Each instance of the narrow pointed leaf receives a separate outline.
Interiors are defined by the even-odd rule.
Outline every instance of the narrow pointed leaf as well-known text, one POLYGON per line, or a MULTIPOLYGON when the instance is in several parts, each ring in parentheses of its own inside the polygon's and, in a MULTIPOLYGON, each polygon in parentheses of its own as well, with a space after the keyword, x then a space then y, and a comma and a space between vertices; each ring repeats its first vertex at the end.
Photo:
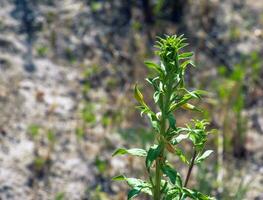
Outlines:
POLYGON ((194 62, 191 60, 186 60, 188 61, 184 61, 181 65, 181 66, 184 70, 188 65, 194 66, 192 67, 195 67, 194 62))
POLYGON ((212 152, 213 154, 213 150, 209 150, 205 151, 202 155, 197 157, 195 161, 196 165, 197 164, 201 162, 211 155, 212 152))
POLYGON ((171 112, 168 116, 169 124, 172 129, 175 129, 176 121, 174 116, 171 112))
POLYGON ((182 150, 178 148, 176 148, 176 155, 179 156, 180 160, 184 163, 189 164, 189 162, 186 157, 182 150))
POLYGON ((194 55, 193 52, 185 52, 187 53, 183 53, 178 56, 178 58, 179 60, 184 59, 190 58, 194 55))
POLYGON ((172 140, 172 144, 175 145, 179 143, 183 140, 187 139, 189 136, 188 134, 181 134, 179 135, 172 140))
POLYGON ((159 145, 156 145, 152 146, 149 150, 147 154, 146 161, 146 166, 148 170, 151 166, 154 160, 158 159, 157 158, 160 154, 161 150, 161 146, 159 145))
POLYGON ((180 178, 178 172, 169 165, 164 165, 162 168, 163 173, 168 176, 172 184, 175 184, 177 180, 178 179, 180 178))
POLYGON ((146 66, 150 69, 152 69, 160 73, 161 71, 162 73, 160 66, 157 64, 150 61, 146 61, 144 62, 146 66))
POLYGON ((131 189, 128 194, 128 200, 129 200, 139 195, 142 189, 142 187, 136 187, 132 189, 131 189))
POLYGON ((134 96, 135 98, 139 103, 144 104, 143 96, 139 89, 138 88, 137 84, 136 83, 134 90, 134 96))
POLYGON ((147 153, 144 149, 135 148, 131 149, 120 148, 116 150, 112 155, 112 156, 121 155, 130 154, 128 155, 139 156, 144 157, 148 154, 147 153))
POLYGON ((181 107, 186 110, 190 110, 195 111, 202 112, 202 110, 193 105, 189 103, 186 103, 181 106, 181 107))
POLYGON ((126 177, 123 175, 120 175, 113 177, 112 180, 117 181, 121 181, 126 180, 126 177))

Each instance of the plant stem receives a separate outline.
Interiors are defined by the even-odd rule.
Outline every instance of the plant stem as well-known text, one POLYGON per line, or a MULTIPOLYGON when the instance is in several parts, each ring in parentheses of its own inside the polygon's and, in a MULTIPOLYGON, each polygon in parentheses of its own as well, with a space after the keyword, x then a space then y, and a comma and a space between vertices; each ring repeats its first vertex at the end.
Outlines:
POLYGON ((167 86, 167 93, 161 97, 160 106, 162 112, 162 116, 160 126, 160 136, 159 145, 161 145, 161 151, 159 156, 156 160, 155 182, 154 193, 153 198, 154 196, 154 200, 160 200, 161 198, 161 180, 162 174, 161 170, 162 160, 164 156, 164 146, 163 137, 165 136, 166 132, 166 120, 167 110, 168 110, 170 105, 170 101, 172 86, 171 79, 168 79, 167 86))
POLYGON ((161 192, 160 194, 160 189, 161 185, 160 187, 161 177, 161 171, 160 166, 161 168, 160 163, 160 159, 159 157, 156 161, 156 165, 155 184, 154 199, 155 200, 160 200, 161 192))
POLYGON ((184 187, 187 187, 188 182, 193 168, 195 159, 197 154, 197 152, 195 149, 194 152, 191 162, 191 163, 188 170, 187 175, 185 182, 184 187))
MULTIPOLYGON (((160 200, 161 198, 161 179, 162 175, 161 168, 162 160, 164 156, 164 149, 163 138, 162 138, 165 133, 165 112, 162 112, 162 116, 160 132, 160 136, 159 145, 161 145, 161 151, 159 156, 156 160, 155 178, 154 196, 154 200, 160 200)), ((165 107, 164 105, 163 109, 165 107)))
POLYGON ((156 160, 155 178, 154 197, 154 200, 160 200, 161 198, 161 180, 162 174, 161 170, 162 160, 164 156, 164 150, 163 145, 161 140, 159 145, 161 145, 161 151, 159 156, 156 160))

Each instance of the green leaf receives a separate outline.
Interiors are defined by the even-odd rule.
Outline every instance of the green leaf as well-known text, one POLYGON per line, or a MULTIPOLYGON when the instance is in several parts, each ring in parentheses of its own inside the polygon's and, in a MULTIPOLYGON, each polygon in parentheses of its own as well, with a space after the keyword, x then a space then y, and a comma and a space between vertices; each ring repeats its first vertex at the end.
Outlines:
POLYGON ((134 187, 136 188, 131 189, 128 194, 128 200, 132 199, 134 197, 139 196, 137 195, 141 192, 142 188, 143 187, 134 187))
POLYGON ((179 89, 182 90, 186 92, 187 94, 182 98, 187 98, 189 95, 194 98, 200 99, 201 98, 200 94, 199 96, 200 90, 188 91, 187 89, 183 88, 179 89))
POLYGON ((113 157, 117 155, 122 155, 129 154, 135 156, 139 156, 144 157, 148 154, 147 153, 144 149, 134 148, 130 149, 120 148, 116 150, 112 155, 113 157))
POLYGON ((145 105, 141 105, 143 106, 136 106, 136 108, 137 108, 141 111, 140 115, 142 116, 144 114, 150 114, 153 112, 145 105))
POLYGON ((181 189, 176 187, 173 188, 168 191, 166 197, 165 195, 165 200, 182 200, 184 199, 180 198, 181 193, 181 189))
POLYGON ((149 113, 147 115, 149 118, 153 128, 158 132, 159 130, 159 122, 155 114, 149 113))
POLYGON ((173 129, 177 128, 175 127, 176 125, 176 121, 174 115, 171 113, 169 113, 168 118, 170 127, 173 129))
POLYGON ((137 101, 141 104, 144 105, 145 104, 143 99, 143 95, 142 94, 138 88, 137 84, 136 83, 134 90, 134 96, 137 101))
POLYGON ((183 140, 187 139, 189 136, 189 134, 181 134, 179 135, 172 140, 172 144, 175 145, 179 143, 183 140))
POLYGON ((215 198, 202 194, 202 193, 195 190, 187 189, 189 188, 183 188, 183 193, 185 197, 188 197, 195 200, 216 200, 215 198))
POLYGON ((188 61, 184 61, 181 65, 181 66, 184 70, 187 66, 187 65, 191 65, 191 66, 195 67, 195 66, 192 60, 186 60, 188 61))
POLYGON ((186 110, 190 110, 194 111, 203 112, 200 108, 198 108, 195 106, 189 103, 184 103, 186 104, 181 105, 181 109, 182 108, 186 110))
POLYGON ((195 164, 197 164, 201 162, 207 158, 207 156, 208 158, 210 154, 213 153, 213 150, 209 150, 205 151, 202 155, 197 157, 195 161, 195 164))
POLYGON ((195 192, 187 188, 183 188, 183 194, 185 197, 189 197, 193 199, 197 199, 197 195, 196 197, 195 192))
POLYGON ((189 45, 188 43, 182 43, 178 46, 178 50, 179 50, 189 45))
POLYGON ((150 61, 145 61, 144 64, 150 69, 152 69, 160 73, 162 73, 161 69, 159 65, 150 61))
POLYGON ((128 185, 132 188, 141 188, 141 192, 143 192, 147 194, 152 195, 151 186, 150 184, 140 179, 132 178, 128 178, 123 175, 118 175, 120 176, 116 176, 111 180, 118 181, 126 181, 128 185))
POLYGON ((196 90, 192 92, 194 92, 194 93, 201 97, 201 96, 205 96, 212 95, 210 93, 204 90, 196 90))
POLYGON ((178 172, 169 165, 165 164, 167 165, 162 166, 162 170, 164 174, 168 176, 172 184, 176 184, 178 187, 182 187, 182 181, 180 176, 178 172))
POLYGON ((114 176, 116 177, 112 178, 112 180, 117 181, 127 181, 128 185, 133 188, 138 186, 145 185, 146 182, 145 182, 142 180, 134 178, 128 178, 123 175, 117 175, 119 176, 114 176))
POLYGON ((194 98, 194 97, 188 94, 186 95, 184 95, 183 99, 177 103, 174 103, 170 106, 169 111, 170 112, 174 111, 175 109, 179 108, 183 105, 187 103, 190 99, 194 98))
POLYGON ((159 82, 158 84, 159 77, 154 77, 156 78, 146 78, 146 81, 152 85, 155 91, 159 90, 159 86, 158 88, 159 82))
POLYGON ((136 187, 140 186, 145 184, 146 183, 142 180, 134 178, 126 178, 125 176, 121 175, 115 177, 111 180, 120 181, 125 181, 123 180, 127 181, 128 185, 133 188, 136 187))
POLYGON ((180 160, 185 163, 188 164, 189 164, 189 162, 186 157, 182 150, 178 148, 174 149, 176 150, 176 155, 179 156, 180 160))
POLYGON ((161 191, 159 192, 163 193, 167 193, 167 192, 169 189, 169 183, 165 180, 161 180, 161 191))
POLYGON ((193 52, 185 52, 187 53, 183 53, 178 56, 179 61, 180 60, 183 59, 187 59, 192 57, 194 54, 193 52))
POLYGON ((135 178, 126 178, 126 180, 129 186, 133 188, 139 186, 144 185, 145 182, 143 180, 135 178))
POLYGON ((120 175, 113 177, 112 180, 117 181, 121 181, 126 180, 126 177, 123 175, 120 175))
POLYGON ((160 91, 156 91, 153 96, 154 101, 156 104, 159 100, 161 92, 160 91))
POLYGON ((162 148, 161 145, 156 145, 152 146, 149 150, 147 154, 146 161, 146 166, 148 170, 152 165, 153 161, 156 160, 159 155, 160 155, 161 149, 162 148))

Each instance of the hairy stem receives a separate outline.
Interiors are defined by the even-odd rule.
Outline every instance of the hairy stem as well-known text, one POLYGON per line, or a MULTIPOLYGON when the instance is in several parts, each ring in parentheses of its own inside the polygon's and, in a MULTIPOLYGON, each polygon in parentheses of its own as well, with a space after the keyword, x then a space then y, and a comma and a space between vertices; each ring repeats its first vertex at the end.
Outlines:
POLYGON ((185 182, 184 187, 187 187, 188 182, 193 168, 195 159, 197 154, 197 152, 195 149, 194 152, 191 162, 191 163, 188 170, 185 182))

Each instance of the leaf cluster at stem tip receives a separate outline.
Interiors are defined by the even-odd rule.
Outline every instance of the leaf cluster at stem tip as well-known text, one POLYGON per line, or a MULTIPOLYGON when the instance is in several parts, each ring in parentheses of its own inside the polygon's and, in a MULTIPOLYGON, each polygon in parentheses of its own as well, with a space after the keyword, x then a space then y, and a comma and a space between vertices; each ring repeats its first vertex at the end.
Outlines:
POLYGON ((183 52, 183 48, 187 46, 186 39, 182 36, 166 36, 164 38, 158 37, 155 48, 157 48, 156 54, 160 57, 160 62, 156 63, 151 61, 146 61, 145 64, 150 70, 154 71, 154 75, 146 79, 153 89, 153 100, 157 106, 157 111, 148 106, 141 91, 137 85, 135 85, 134 96, 138 103, 137 108, 141 111, 141 115, 145 114, 149 119, 153 128, 153 134, 155 134, 156 142, 146 150, 137 148, 129 149, 122 148, 115 151, 112 156, 128 154, 145 158, 145 165, 148 175, 148 181, 143 181, 139 179, 127 178, 123 175, 115 177, 114 180, 119 180, 126 181, 131 188, 132 188, 128 194, 128 199, 135 197, 141 193, 145 193, 152 196, 153 200, 183 200, 189 198, 199 200, 206 200, 215 199, 192 189, 186 187, 194 165, 203 162, 212 152, 212 150, 205 151, 205 144, 209 133, 206 129, 208 122, 205 120, 193 120, 184 127, 177 127, 176 120, 174 113, 179 109, 201 112, 202 110, 194 105, 190 101, 194 99, 199 100, 207 92, 200 90, 193 90, 191 91, 186 88, 184 79, 186 66, 194 66, 192 59, 193 52, 183 52), (179 172, 168 162, 167 157, 168 153, 178 157, 189 169, 184 182, 179 172), (189 141, 192 145, 192 155, 189 159, 184 150, 178 144, 184 140, 189 141))

